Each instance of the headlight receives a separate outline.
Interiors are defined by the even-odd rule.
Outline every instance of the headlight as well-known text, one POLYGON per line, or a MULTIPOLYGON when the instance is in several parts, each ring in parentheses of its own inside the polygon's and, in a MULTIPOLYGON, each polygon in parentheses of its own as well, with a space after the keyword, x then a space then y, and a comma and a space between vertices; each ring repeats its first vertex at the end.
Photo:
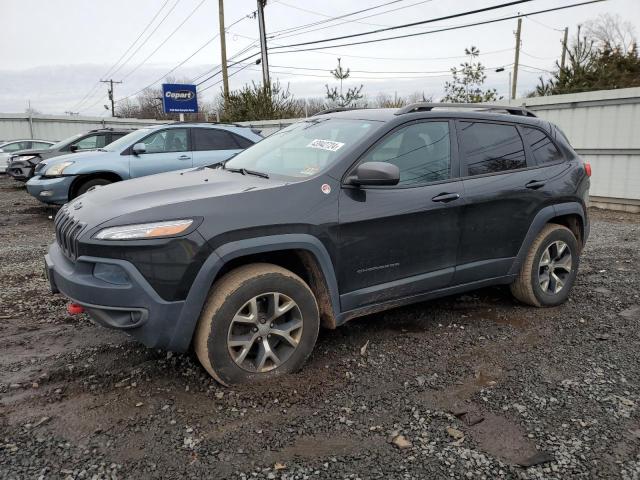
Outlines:
POLYGON ((107 240, 118 240, 141 239, 165 237, 169 237, 177 235, 185 231, 193 223, 193 219, 183 219, 181 220, 176 220, 160 222, 120 226, 106 228, 98 232, 95 236, 96 239, 107 240))
POLYGON ((34 155, 28 155, 26 156, 18 156, 12 157, 13 160, 18 161, 27 161, 37 157, 34 155))
POLYGON ((62 174, 65 169, 74 163, 73 161, 68 161, 57 164, 49 168, 45 171, 45 176, 58 176, 62 174))

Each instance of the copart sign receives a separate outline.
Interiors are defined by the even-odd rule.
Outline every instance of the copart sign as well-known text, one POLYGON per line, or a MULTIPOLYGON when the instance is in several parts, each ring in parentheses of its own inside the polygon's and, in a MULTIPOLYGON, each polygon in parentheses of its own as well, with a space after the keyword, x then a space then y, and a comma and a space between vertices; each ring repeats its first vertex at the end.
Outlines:
POLYGON ((163 109, 165 113, 194 113, 198 112, 196 86, 191 84, 162 84, 163 96, 163 109))

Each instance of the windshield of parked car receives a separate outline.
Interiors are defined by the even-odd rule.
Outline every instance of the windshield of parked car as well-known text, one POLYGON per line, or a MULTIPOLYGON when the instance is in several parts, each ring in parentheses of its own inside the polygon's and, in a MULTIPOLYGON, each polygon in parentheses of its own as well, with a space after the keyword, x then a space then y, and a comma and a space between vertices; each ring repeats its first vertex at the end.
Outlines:
POLYGON ((131 146, 141 139, 152 133, 153 129, 151 128, 141 128, 130 133, 101 148, 100 150, 113 152, 115 151, 119 152, 131 146))
POLYGON ((238 154, 227 162, 224 167, 228 169, 245 169, 272 175, 279 175, 292 178, 304 178, 311 177, 334 163, 344 150, 355 143, 382 123, 377 121, 334 118, 311 118, 296 123, 271 135, 265 139, 238 154))
POLYGON ((81 133, 75 135, 71 137, 69 137, 56 143, 49 147, 49 149, 59 149, 71 143, 82 136, 86 134, 85 133, 81 133))

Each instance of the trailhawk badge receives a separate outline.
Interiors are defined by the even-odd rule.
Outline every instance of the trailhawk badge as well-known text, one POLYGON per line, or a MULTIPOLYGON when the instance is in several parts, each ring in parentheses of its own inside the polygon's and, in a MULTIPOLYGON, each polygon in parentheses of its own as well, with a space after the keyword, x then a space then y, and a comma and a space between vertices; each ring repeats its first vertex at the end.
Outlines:
POLYGON ((323 193, 328 195, 331 191, 331 188, 329 184, 323 184, 321 187, 321 189, 323 193))

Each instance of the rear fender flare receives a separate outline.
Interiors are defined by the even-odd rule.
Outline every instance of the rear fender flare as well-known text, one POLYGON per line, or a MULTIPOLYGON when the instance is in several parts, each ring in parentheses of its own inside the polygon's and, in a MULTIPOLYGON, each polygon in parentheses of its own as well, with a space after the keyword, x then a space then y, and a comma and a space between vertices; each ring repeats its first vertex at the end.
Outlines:
POLYGON ((215 278, 225 264, 236 258, 253 254, 293 249, 309 251, 315 258, 323 273, 334 314, 337 318, 340 311, 338 288, 334 269, 329 254, 324 246, 317 238, 307 234, 282 234, 241 240, 227 243, 217 248, 203 264, 192 285, 179 318, 173 331, 171 343, 175 350, 182 351, 187 349, 191 341, 198 320, 208 294, 215 278))
POLYGON ((585 219, 585 212, 581 203, 577 202, 567 202, 545 207, 538 212, 534 218, 531 224, 523 242, 513 263, 509 271, 509 275, 517 275, 531 245, 535 238, 546 224, 555 217, 571 214, 576 214, 580 216, 583 225, 586 230, 587 226, 585 219))

